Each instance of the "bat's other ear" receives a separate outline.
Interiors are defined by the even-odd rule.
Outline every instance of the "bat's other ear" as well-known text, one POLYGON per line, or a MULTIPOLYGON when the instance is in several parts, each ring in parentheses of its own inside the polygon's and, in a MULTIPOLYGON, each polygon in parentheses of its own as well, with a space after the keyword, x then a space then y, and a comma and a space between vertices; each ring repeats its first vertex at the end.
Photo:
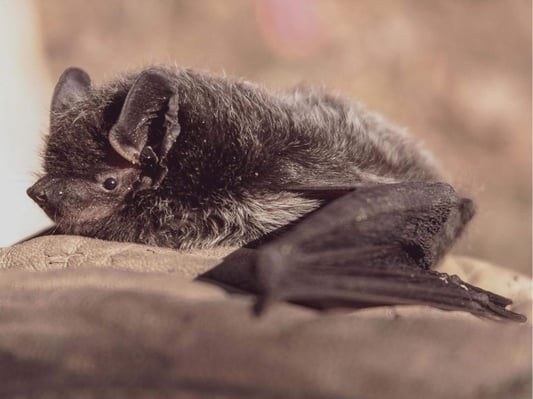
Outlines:
POLYGON ((75 102, 85 97, 85 96, 91 85, 91 80, 88 74, 80 68, 70 67, 63 72, 58 81, 54 90, 51 106, 52 112, 62 110, 71 106, 75 102))
POLYGON ((134 82, 128 93, 117 122, 110 131, 109 136, 109 141, 114 150, 125 159, 135 164, 139 164, 142 151, 146 145, 148 140, 148 129, 142 129, 150 120, 158 116, 164 108, 169 100, 175 93, 168 73, 158 68, 150 68, 141 73, 134 82))

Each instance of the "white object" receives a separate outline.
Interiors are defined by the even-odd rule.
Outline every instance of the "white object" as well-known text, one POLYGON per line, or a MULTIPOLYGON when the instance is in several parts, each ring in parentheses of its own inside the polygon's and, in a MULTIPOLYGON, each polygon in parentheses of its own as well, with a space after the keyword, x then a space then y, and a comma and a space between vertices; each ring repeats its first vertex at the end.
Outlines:
POLYGON ((40 208, 26 195, 26 190, 36 179, 36 172, 39 172, 39 153, 42 142, 42 137, 47 128, 49 101, 51 90, 51 85, 45 68, 39 35, 38 23, 33 2, 29 0, 0 0, 0 179, 0 247, 10 245, 52 224, 40 208))

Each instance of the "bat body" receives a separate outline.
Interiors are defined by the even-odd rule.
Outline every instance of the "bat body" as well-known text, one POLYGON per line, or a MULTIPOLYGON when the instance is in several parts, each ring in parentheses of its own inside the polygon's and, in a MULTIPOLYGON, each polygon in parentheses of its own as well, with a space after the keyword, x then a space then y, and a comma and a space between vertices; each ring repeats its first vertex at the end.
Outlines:
MULTIPOLYGON (((56 223, 59 232, 184 249, 222 245, 243 245, 273 232, 288 231, 258 249, 257 268, 266 296, 326 307, 338 304, 425 303, 452 309, 464 309, 480 315, 512 318, 515 314, 504 309, 508 303, 484 292, 466 295, 471 308, 456 299, 448 302, 439 294, 443 279, 429 269, 441 258, 473 214, 472 202, 458 197, 450 186, 436 183, 440 178, 430 158, 399 129, 352 101, 317 90, 301 89, 273 94, 253 84, 182 69, 151 68, 95 88, 86 72, 72 67, 64 72, 56 87, 52 101, 50 130, 44 160, 45 175, 27 192, 56 223), (428 290, 401 289, 415 273, 428 278, 417 285, 428 290), (370 292, 358 288, 365 279, 370 292), (389 272, 410 271, 400 276, 389 272)), ((460 284, 450 283, 457 294, 460 284)))

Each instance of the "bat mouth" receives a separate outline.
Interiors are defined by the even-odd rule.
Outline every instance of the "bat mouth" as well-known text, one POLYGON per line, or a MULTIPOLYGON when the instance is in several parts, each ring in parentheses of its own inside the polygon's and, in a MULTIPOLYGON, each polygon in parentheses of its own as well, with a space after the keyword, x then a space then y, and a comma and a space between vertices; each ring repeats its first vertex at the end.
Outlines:
POLYGON ((59 208, 48 203, 37 203, 39 206, 51 220, 57 223, 62 219, 62 213, 59 208))

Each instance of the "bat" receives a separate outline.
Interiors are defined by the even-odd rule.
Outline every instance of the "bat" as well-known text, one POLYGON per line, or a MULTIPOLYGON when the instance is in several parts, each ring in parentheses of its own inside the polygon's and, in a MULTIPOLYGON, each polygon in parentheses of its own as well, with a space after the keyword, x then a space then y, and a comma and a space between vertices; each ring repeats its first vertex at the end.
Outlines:
POLYGON ((451 186, 443 182, 430 156, 401 130, 352 100, 310 87, 274 93, 252 83, 185 69, 154 67, 128 74, 96 87, 86 72, 75 67, 65 70, 55 88, 51 104, 50 129, 44 155, 44 175, 26 192, 55 223, 57 232, 182 249, 207 248, 219 245, 256 245, 255 267, 258 290, 257 312, 275 300, 295 302, 318 309, 337 307, 362 307, 392 304, 424 304, 451 310, 460 310, 491 319, 525 321, 525 317, 506 308, 511 300, 466 283, 459 278, 431 270, 458 237, 474 213, 473 201, 459 196, 451 186))

